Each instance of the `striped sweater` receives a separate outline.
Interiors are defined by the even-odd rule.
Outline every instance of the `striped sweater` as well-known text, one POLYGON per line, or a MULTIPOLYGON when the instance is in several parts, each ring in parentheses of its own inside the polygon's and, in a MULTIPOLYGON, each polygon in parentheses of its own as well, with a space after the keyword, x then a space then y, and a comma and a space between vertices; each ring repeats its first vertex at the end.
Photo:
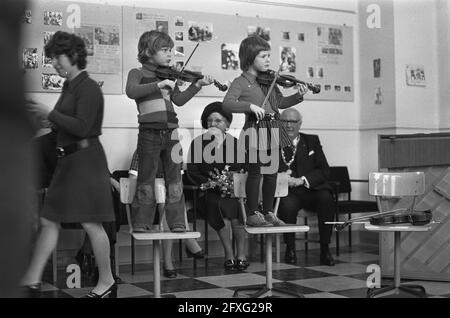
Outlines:
POLYGON ((155 64, 143 64, 142 68, 130 70, 127 80, 126 89, 126 93, 128 97, 136 101, 138 112, 138 122, 140 128, 165 129, 178 128, 178 119, 172 101, 176 106, 181 106, 188 102, 200 89, 192 83, 185 91, 181 92, 177 86, 171 92, 167 89, 160 89, 157 85, 160 80, 156 76, 155 71, 157 67, 155 64))

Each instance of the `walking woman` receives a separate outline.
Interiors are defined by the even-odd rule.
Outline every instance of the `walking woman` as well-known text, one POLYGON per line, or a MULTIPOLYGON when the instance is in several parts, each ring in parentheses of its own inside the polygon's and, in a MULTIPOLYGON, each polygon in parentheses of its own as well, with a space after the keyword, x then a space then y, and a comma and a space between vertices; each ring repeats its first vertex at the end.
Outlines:
POLYGON ((52 252, 56 247, 61 223, 80 223, 90 239, 99 269, 99 279, 97 285, 84 297, 93 298, 117 297, 117 286, 112 275, 109 256, 110 250, 109 240, 101 223, 115 220, 106 156, 98 137, 101 133, 104 104, 103 95, 97 83, 91 79, 85 70, 87 53, 83 39, 73 34, 57 31, 45 47, 45 54, 52 59, 52 65, 61 77, 66 79, 60 97, 53 110, 47 116, 57 133, 57 148, 58 160, 56 169, 48 189, 41 214, 41 228, 28 269, 21 282, 30 296, 36 296, 39 290, 45 265, 52 252))

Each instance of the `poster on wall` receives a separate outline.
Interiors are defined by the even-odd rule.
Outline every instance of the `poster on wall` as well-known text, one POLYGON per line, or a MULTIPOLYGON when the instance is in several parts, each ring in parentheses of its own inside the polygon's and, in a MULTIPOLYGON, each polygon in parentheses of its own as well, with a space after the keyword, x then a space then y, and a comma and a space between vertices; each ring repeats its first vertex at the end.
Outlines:
POLYGON ((406 79, 407 85, 414 86, 426 86, 426 81, 424 67, 423 65, 406 65, 406 79))
POLYGON ((343 54, 343 31, 339 28, 318 26, 316 29, 317 40, 317 44, 318 60, 321 62, 331 64, 339 64, 340 58, 343 54))
POLYGON ((84 40, 87 50, 88 55, 87 58, 88 63, 87 66, 87 71, 91 73, 104 74, 116 74, 121 72, 121 58, 120 33, 119 31, 120 27, 116 25, 82 25, 81 27, 74 30, 74 33, 79 36, 84 40))
MULTIPOLYGON (((135 38, 139 39, 142 34, 147 31, 156 30, 164 32, 168 34, 169 32, 169 19, 168 15, 164 14, 143 12, 137 12, 135 15, 135 24, 134 22, 135 30, 135 38)), ((177 20, 177 26, 183 25, 183 21, 181 17, 176 17, 180 20, 177 20)))

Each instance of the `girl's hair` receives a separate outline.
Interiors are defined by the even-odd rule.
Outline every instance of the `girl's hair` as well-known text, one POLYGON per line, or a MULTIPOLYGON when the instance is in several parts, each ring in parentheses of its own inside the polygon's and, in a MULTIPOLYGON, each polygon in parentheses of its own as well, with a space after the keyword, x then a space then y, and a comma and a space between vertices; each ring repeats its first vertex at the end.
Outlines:
POLYGON ((61 31, 57 31, 45 46, 44 50, 47 57, 51 57, 52 58, 64 54, 68 57, 72 65, 76 64, 79 69, 85 69, 87 62, 87 52, 85 43, 82 38, 74 34, 61 31))
POLYGON ((269 51, 270 47, 269 43, 261 37, 256 35, 253 35, 246 38, 241 42, 239 50, 240 67, 242 71, 247 71, 249 67, 253 64, 255 57, 262 51, 269 51))
POLYGON ((144 32, 141 36, 139 40, 138 47, 138 61, 142 64, 146 63, 149 59, 149 56, 156 54, 156 52, 164 47, 169 47, 171 50, 174 46, 174 43, 170 36, 163 32, 153 30, 151 31, 144 32))

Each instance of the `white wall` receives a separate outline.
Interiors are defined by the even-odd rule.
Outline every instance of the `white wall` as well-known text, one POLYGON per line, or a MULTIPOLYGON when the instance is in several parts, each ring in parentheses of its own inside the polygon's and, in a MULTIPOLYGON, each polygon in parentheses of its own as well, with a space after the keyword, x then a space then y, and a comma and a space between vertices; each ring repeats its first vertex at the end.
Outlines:
POLYGON ((419 1, 394 1, 395 31, 395 61, 396 83, 396 122, 397 128, 411 128, 439 130, 439 115, 440 111, 439 102, 438 68, 437 21, 436 0, 421 0, 419 1), (407 86, 406 81, 405 68, 406 64, 415 64, 424 65, 425 73, 427 82, 426 87, 414 86, 407 86))
MULTIPOLYGON (((179 0, 161 1, 81 0, 88 3, 101 4, 152 7, 198 11, 247 16, 258 16, 262 18, 281 18, 291 20, 297 20, 321 23, 344 24, 354 27, 354 49, 355 65, 358 65, 358 39, 355 0, 331 1, 292 1, 270 2, 270 4, 258 4, 258 1, 222 0, 199 0, 183 1, 179 0)), ((348 165, 357 175, 358 167, 358 147, 357 138, 359 126, 359 108, 358 103, 359 75, 356 68, 354 74, 354 80, 355 102, 305 101, 297 107, 305 117, 304 128, 305 132, 317 133, 321 136, 325 151, 331 164, 338 163, 348 165)), ((129 99, 124 95, 105 95, 105 111, 102 140, 107 156, 110 170, 125 169, 129 166, 129 158, 136 145, 137 135, 137 111, 134 101, 129 99)), ((189 128, 198 127, 200 115, 204 106, 216 99, 208 97, 196 97, 184 106, 177 109, 181 128, 189 128)), ((59 94, 39 93, 30 95, 53 106, 59 94)), ((243 115, 236 115, 231 128, 240 129, 244 121, 243 115)), ((188 141, 183 141, 183 148, 187 151, 188 141)))

